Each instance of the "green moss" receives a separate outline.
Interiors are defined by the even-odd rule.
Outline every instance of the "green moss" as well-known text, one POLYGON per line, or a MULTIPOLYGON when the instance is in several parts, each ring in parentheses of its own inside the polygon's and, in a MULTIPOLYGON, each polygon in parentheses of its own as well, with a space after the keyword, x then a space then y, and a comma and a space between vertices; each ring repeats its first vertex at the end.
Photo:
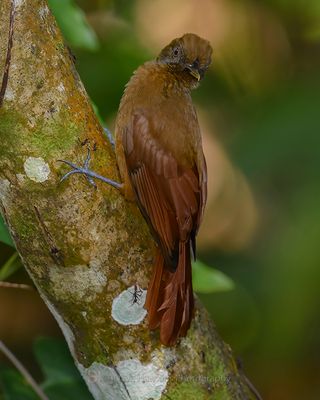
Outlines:
POLYGON ((36 222, 36 220, 32 220, 32 219, 27 217, 26 215, 22 214, 18 211, 18 212, 13 214, 11 217, 11 222, 12 226, 14 226, 15 231, 18 236, 19 240, 25 240, 30 241, 33 236, 37 236, 38 233, 39 235, 38 228, 36 222))
MULTIPOLYGON (((106 336, 107 332, 101 330, 92 320, 91 323, 86 322, 82 315, 83 308, 83 304, 75 303, 69 302, 71 303, 63 303, 59 308, 61 315, 64 315, 64 320, 71 328, 75 336, 74 346, 78 361, 87 369, 94 362, 99 362, 105 365, 109 365, 111 362, 109 355, 110 351, 109 347, 110 337, 106 336), (108 342, 108 348, 103 344, 108 342)), ((95 312, 95 310, 91 310, 87 305, 86 311, 88 315, 95 312)))
POLYGON ((11 111, 7 111, 4 106, 0 111, 0 138, 1 142, 0 151, 0 155, 1 159, 5 159, 8 155, 14 153, 15 149, 19 147, 21 143, 20 137, 16 132, 21 130, 21 126, 24 120, 18 113, 11 111))
POLYGON ((72 120, 71 116, 66 112, 59 113, 58 119, 53 119, 49 125, 47 122, 45 130, 37 129, 32 135, 30 139, 31 150, 32 149, 45 158, 50 158, 60 153, 71 148, 79 137, 79 133, 82 129, 82 127, 77 126, 72 120), (71 121, 67 123, 66 121, 71 121))
POLYGON ((179 384, 176 384, 174 388, 170 390, 166 393, 166 398, 173 400, 201 400, 216 399, 216 397, 210 396, 208 392, 206 392, 202 386, 194 382, 184 382, 179 384))
MULTIPOLYGON (((223 356, 220 349, 214 348, 208 348, 205 355, 206 359, 206 364, 208 368, 209 373, 208 374, 210 378, 209 380, 212 390, 214 394, 214 399, 225 400, 232 399, 231 392, 232 392, 231 388, 232 384, 233 386, 232 377, 234 373, 236 377, 236 369, 235 365, 232 365, 232 358, 228 364, 227 360, 224 362, 221 361, 223 356)), ((224 345, 222 342, 220 346, 224 345)), ((238 379, 238 377, 235 378, 238 379)))
POLYGON ((38 156, 40 155, 45 158, 53 158, 60 153, 73 147, 76 141, 79 136, 79 132, 83 132, 82 120, 77 124, 73 122, 74 118, 69 115, 66 111, 60 111, 56 118, 52 118, 50 122, 46 121, 43 129, 39 126, 30 134, 30 127, 26 126, 27 122, 25 118, 18 113, 7 110, 4 108, 0 110, 0 141, 1 139, 0 154, 1 158, 4 159, 14 152, 16 148, 20 149, 19 153, 21 154, 22 142, 29 143, 28 154, 38 156), (28 133, 28 141, 23 137, 28 133))

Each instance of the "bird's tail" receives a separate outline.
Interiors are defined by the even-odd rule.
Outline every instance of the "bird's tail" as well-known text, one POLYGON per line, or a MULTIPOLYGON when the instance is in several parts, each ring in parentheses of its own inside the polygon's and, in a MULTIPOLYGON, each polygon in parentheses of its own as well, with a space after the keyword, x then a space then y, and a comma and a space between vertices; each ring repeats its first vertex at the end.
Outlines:
POLYGON ((179 258, 177 268, 175 272, 171 272, 165 265, 165 261, 160 250, 158 250, 152 277, 150 281, 147 296, 145 307, 148 311, 149 329, 155 329, 160 326, 160 341, 165 345, 174 345, 178 337, 185 336, 190 325, 193 313, 194 303, 192 285, 190 247, 189 242, 180 242, 179 247, 179 258))

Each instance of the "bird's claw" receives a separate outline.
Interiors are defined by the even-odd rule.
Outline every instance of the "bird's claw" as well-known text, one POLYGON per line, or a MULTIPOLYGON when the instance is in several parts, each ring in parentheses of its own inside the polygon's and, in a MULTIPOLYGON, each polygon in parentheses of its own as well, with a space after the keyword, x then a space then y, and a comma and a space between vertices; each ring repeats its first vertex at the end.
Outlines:
POLYGON ((60 182, 64 181, 70 176, 74 174, 81 174, 85 176, 90 184, 96 188, 97 187, 95 183, 94 179, 98 179, 110 185, 119 190, 123 189, 123 184, 117 182, 98 174, 93 171, 89 169, 89 167, 91 156, 90 148, 88 146, 87 155, 82 167, 80 167, 73 163, 69 161, 65 160, 56 160, 63 163, 71 167, 71 170, 66 173, 60 180, 60 182))
POLYGON ((77 173, 84 175, 87 179, 90 184, 95 188, 97 187, 95 183, 93 178, 90 176, 91 170, 90 172, 89 166, 91 158, 91 152, 89 147, 88 146, 87 152, 87 156, 82 167, 80 167, 73 163, 69 161, 65 160, 58 160, 56 161, 61 162, 67 165, 72 168, 71 170, 61 177, 60 182, 64 181, 70 176, 77 173))

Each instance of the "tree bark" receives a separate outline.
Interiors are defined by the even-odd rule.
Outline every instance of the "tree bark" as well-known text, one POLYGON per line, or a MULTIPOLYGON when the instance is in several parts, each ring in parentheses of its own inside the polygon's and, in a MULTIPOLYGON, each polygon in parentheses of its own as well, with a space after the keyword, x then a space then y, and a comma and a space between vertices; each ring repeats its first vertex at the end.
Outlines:
POLYGON ((237 368, 229 347, 221 341, 207 313, 198 302, 194 320, 187 336, 171 349, 160 345, 158 332, 149 332, 143 307, 144 290, 134 302, 134 284, 147 289, 154 256, 154 244, 147 227, 135 205, 126 202, 116 189, 98 182, 96 191, 83 176, 74 176, 60 184, 59 180, 68 169, 57 159, 66 159, 81 164, 86 155, 86 146, 90 145, 92 152, 91 168, 103 175, 119 181, 118 171, 113 150, 104 136, 76 70, 72 59, 54 19, 44 0, 2 0, 0 4, 0 200, 1 210, 25 266, 43 299, 61 327, 75 362, 95 399, 242 399, 255 398, 243 374, 237 368))

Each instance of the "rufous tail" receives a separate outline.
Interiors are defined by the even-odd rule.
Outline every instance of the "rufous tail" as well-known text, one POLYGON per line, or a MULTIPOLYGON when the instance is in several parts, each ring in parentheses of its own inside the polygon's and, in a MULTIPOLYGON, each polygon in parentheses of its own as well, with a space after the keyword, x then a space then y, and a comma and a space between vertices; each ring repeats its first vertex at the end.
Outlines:
POLYGON ((149 284, 145 306, 148 311, 149 329, 155 329, 160 326, 160 340, 162 344, 169 346, 174 345, 179 337, 185 336, 192 320, 194 305, 194 301, 192 285, 190 249, 190 242, 179 242, 179 259, 176 271, 172 272, 165 266, 165 262, 160 250, 157 251, 156 261, 151 279, 149 284))

